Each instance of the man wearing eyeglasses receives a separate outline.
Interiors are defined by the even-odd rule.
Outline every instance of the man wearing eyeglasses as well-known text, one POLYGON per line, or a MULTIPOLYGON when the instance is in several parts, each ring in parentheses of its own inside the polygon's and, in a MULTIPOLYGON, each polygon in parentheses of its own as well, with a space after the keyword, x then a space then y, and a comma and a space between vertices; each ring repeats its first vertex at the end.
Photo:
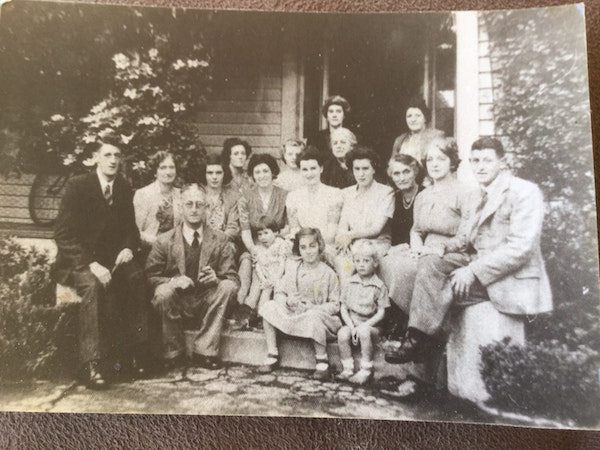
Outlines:
POLYGON ((222 366, 218 356, 221 333, 224 324, 227 305, 234 299, 239 288, 239 278, 236 270, 234 248, 225 234, 206 226, 206 194, 202 187, 194 184, 181 188, 183 223, 172 230, 159 236, 153 246, 146 263, 146 272, 149 281, 154 290, 153 306, 160 313, 162 324, 163 354, 166 368, 174 367, 183 362, 185 351, 184 329, 197 330, 192 359, 195 365, 209 369, 216 369, 222 366))

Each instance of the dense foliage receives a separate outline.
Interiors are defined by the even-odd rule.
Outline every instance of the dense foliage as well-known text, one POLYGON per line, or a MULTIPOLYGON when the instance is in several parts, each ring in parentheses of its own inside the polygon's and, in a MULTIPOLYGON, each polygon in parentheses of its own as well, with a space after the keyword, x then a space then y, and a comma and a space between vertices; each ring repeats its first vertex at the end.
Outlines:
POLYGON ((600 400, 597 369, 600 365, 600 315, 598 309, 598 282, 597 235, 584 25, 584 19, 578 8, 572 7, 482 13, 490 38, 492 67, 495 79, 494 93, 496 125, 506 144, 513 153, 513 166, 518 175, 538 183, 544 192, 547 208, 542 240, 542 250, 552 285, 555 313, 548 317, 538 317, 528 324, 528 344, 522 348, 501 343, 483 348, 483 375, 494 402, 503 407, 533 414, 586 420, 599 412, 596 406, 600 400))
POLYGON ((153 8, 96 7, 90 5, 29 3, 25 1, 3 7, 3 19, 0 23, 0 79, 4 80, 0 89, 0 139, 18 143, 19 152, 2 152, 2 171, 86 170, 85 163, 90 164, 89 152, 95 141, 111 130, 121 136, 128 169, 135 185, 145 184, 149 175, 145 166, 148 156, 160 149, 177 151, 181 156, 184 176, 189 164, 198 164, 196 160, 204 157, 204 150, 191 129, 184 124, 210 90, 212 64, 206 34, 210 34, 211 15, 178 10, 165 14, 165 10, 153 8))
POLYGON ((54 307, 54 293, 55 285, 50 278, 50 267, 47 254, 33 249, 27 250, 12 239, 0 239, 0 379, 19 379, 47 376, 68 370, 65 364, 65 356, 73 350, 73 339, 68 336, 72 333, 73 315, 72 307, 54 307))

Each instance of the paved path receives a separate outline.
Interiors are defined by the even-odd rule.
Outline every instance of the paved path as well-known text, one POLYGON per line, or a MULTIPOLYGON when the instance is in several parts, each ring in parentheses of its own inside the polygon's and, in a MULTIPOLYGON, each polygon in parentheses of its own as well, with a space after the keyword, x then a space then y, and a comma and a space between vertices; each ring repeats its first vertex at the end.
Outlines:
POLYGON ((405 404, 384 398, 371 388, 361 388, 335 382, 322 382, 310 379, 310 372, 282 370, 266 375, 257 373, 254 368, 246 366, 231 366, 217 371, 191 368, 185 373, 174 371, 159 378, 114 384, 109 390, 100 392, 91 391, 74 383, 60 384, 45 382, 0 386, 0 410, 14 410, 64 412, 209 414, 214 415, 269 415, 419 420, 454 420, 474 422, 494 422, 493 418, 478 411, 472 406, 453 399, 421 402, 417 404, 405 404))

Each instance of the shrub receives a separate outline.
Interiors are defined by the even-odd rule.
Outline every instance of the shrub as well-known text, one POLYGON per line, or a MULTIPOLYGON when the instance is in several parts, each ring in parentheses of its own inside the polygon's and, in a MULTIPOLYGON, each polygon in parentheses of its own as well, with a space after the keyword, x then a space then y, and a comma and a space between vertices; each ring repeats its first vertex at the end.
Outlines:
POLYGON ((482 348, 482 373, 486 387, 492 398, 494 404, 504 409, 561 420, 575 420, 581 423, 591 423, 598 418, 600 411, 600 386, 598 382, 599 353, 584 344, 574 350, 557 340, 529 344, 525 346, 511 345, 508 339, 482 348))
POLYGON ((64 369, 65 356, 73 351, 72 340, 68 339, 72 324, 72 307, 54 307, 54 284, 49 277, 50 267, 47 254, 34 250, 26 250, 13 239, 0 239, 0 379, 20 379, 56 375, 59 369, 64 369))

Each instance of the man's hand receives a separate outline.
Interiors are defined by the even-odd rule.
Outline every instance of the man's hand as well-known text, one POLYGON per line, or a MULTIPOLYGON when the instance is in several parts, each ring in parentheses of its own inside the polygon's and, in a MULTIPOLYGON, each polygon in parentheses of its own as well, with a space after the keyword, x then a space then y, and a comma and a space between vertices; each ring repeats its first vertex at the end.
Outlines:
POLYGON ((198 278, 198 284, 205 286, 209 286, 214 284, 218 284, 219 280, 213 268, 209 266, 206 266, 202 268, 198 278))
POLYGON ((468 297, 471 286, 475 282, 476 278, 471 269, 467 266, 454 270, 450 276, 450 282, 454 293, 458 300, 464 300, 468 297))
POLYGON ((132 251, 128 248, 124 248, 117 256, 116 260, 115 261, 115 267, 129 262, 133 260, 133 255, 132 251))
POLYGON ((105 287, 110 283, 111 279, 111 272, 107 268, 96 262, 89 263, 89 267, 94 276, 99 280, 101 284, 105 287))
POLYGON ((194 286, 194 283, 192 279, 184 275, 181 275, 176 277, 172 278, 170 282, 173 287, 177 289, 185 290, 189 288, 194 286))

